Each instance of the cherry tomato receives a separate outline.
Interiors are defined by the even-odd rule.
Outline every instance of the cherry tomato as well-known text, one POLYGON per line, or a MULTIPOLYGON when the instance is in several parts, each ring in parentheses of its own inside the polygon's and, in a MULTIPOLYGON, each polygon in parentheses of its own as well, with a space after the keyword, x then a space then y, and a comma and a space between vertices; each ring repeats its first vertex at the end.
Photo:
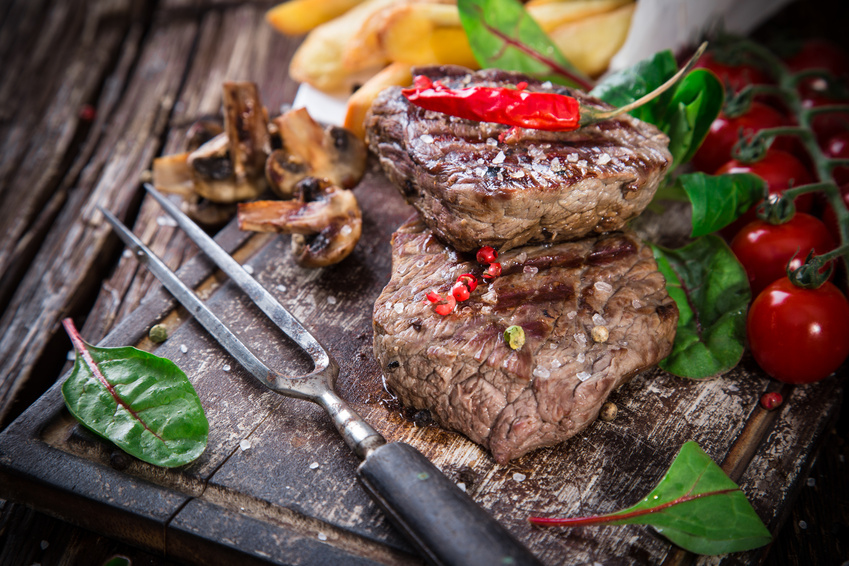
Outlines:
POLYGON ((759 365, 771 376, 783 382, 797 384, 810 383, 823 379, 838 369, 849 354, 849 303, 844 295, 831 283, 827 282, 817 289, 804 289, 795 286, 785 277, 774 282, 758 295, 748 311, 747 330, 752 354, 759 365))
MULTIPOLYGON (((728 162, 717 170, 715 174, 752 173, 759 176, 767 182, 769 194, 781 194, 792 186, 797 186, 812 183, 813 178, 805 165, 791 153, 770 147, 761 161, 747 164, 732 160, 728 162)), ((727 238, 731 238, 745 225, 757 219, 756 214, 756 205, 742 215, 734 222, 720 232, 727 238)), ((794 200, 798 212, 810 212, 813 206, 814 199, 813 194, 803 194, 794 200)))
MULTIPOLYGON (((827 157, 836 158, 849 159, 849 130, 838 133, 831 137, 827 142, 823 148, 823 152, 827 157)), ((845 166, 837 167, 832 170, 833 176, 838 185, 843 185, 849 182, 849 167, 845 166)))
MULTIPOLYGON (((692 163, 697 170, 709 173, 713 172, 731 159, 731 153, 732 149, 739 139, 739 130, 743 130, 744 135, 750 135, 763 129, 790 125, 788 120, 779 112, 770 106, 754 101, 748 112, 738 117, 730 118, 721 113, 712 124, 702 144, 692 159, 692 163)), ((794 140, 780 137, 771 145, 777 149, 792 150, 794 140)))
POLYGON ((788 263, 791 269, 799 268, 812 248, 817 255, 830 251, 834 248, 834 242, 822 221, 810 215, 797 212, 790 221, 783 224, 775 225, 760 220, 756 220, 746 225, 732 240, 730 247, 746 270, 752 290, 752 295, 757 296, 763 289, 776 280, 785 276, 788 263))
POLYGON ((838 78, 849 76, 849 54, 838 45, 825 39, 812 39, 804 42, 798 51, 785 59, 785 63, 789 70, 795 73, 809 69, 825 69, 838 78))
POLYGON ((773 83, 768 74, 753 65, 746 63, 734 64, 717 59, 716 55, 711 52, 707 52, 699 59, 694 68, 704 68, 709 70, 716 74, 722 84, 736 91, 740 90, 744 87, 750 84, 771 84, 773 83))
MULTIPOLYGON (((834 241, 839 243, 840 237, 836 214, 831 206, 826 205, 822 215, 822 219, 834 241)), ((840 189, 844 204, 849 210, 849 184, 844 184, 840 189)))
MULTIPOLYGON (((821 147, 825 145, 830 139, 838 134, 849 131, 849 112, 829 112, 813 116, 811 120, 811 128, 815 133, 817 140, 821 147)), ((831 98, 827 94, 816 92, 812 92, 802 96, 802 106, 805 108, 814 108, 822 106, 841 104, 849 104, 849 100, 842 98, 831 98)))

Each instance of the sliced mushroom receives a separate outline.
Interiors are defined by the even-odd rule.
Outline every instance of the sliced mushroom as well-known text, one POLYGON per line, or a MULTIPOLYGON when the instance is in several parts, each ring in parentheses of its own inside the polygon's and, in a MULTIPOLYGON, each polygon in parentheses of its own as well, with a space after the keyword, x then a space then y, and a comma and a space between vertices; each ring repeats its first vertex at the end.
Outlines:
POLYGON ((292 233, 292 250, 297 262, 304 267, 320 267, 339 262, 350 254, 360 237, 362 226, 361 210, 352 191, 337 187, 324 180, 305 178, 297 186, 298 199, 286 201, 259 201, 239 204, 238 217, 240 229, 267 232, 292 233))
POLYGON ((265 162, 271 150, 271 140, 269 135, 267 114, 260 101, 256 84, 247 82, 241 83, 228 82, 223 84, 224 128, 210 121, 200 121, 193 126, 189 133, 190 153, 158 158, 154 163, 154 184, 163 191, 180 194, 187 198, 193 193, 212 202, 226 204, 256 198, 266 189, 265 162))
POLYGON ((194 194, 182 200, 181 207, 184 212, 197 223, 202 226, 209 229, 217 229, 222 227, 233 218, 236 213, 236 203, 231 203, 225 204, 213 202, 194 194))
POLYGON ((328 179, 332 184, 347 189, 352 188, 358 183, 365 171, 367 154, 364 143, 350 131, 337 126, 323 127, 312 119, 305 108, 294 109, 274 119, 273 124, 282 140, 283 149, 272 152, 266 164, 266 177, 273 190, 283 198, 291 198, 296 184, 305 177, 315 177, 328 179))

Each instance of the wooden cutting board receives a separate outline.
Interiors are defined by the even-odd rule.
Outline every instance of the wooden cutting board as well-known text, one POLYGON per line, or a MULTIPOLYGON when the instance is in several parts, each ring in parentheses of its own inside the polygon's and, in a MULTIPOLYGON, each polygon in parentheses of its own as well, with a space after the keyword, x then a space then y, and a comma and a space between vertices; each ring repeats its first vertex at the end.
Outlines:
MULTIPOLYGON (((526 523, 529 514, 571 516, 609 512, 634 504, 657 483, 684 442, 694 440, 739 483, 770 530, 777 532, 813 459, 818 440, 839 407, 841 391, 836 377, 805 387, 783 386, 765 377, 748 357, 726 377, 700 382, 684 380, 654 369, 641 374, 611 396, 620 410, 614 422, 596 422, 561 446, 538 450, 504 466, 497 465, 487 453, 463 437, 432 426, 426 415, 402 408, 383 385, 382 372, 372 354, 372 304, 390 276, 390 235, 412 212, 374 166, 355 192, 363 210, 363 236, 354 253, 339 265, 318 270, 301 269, 291 260, 288 236, 247 235, 230 224, 217 238, 326 346, 341 366, 338 387, 342 396, 389 440, 403 440, 417 447, 548 564, 748 564, 761 560, 764 549, 714 558, 689 556, 646 527, 539 528, 526 523), (788 402, 770 413, 759 407, 758 398, 767 390, 781 390, 788 402)), ((319 407, 277 395, 260 386, 160 289, 111 333, 100 345, 136 344, 171 359, 183 368, 197 389, 210 422, 209 446, 199 460, 183 469, 167 470, 140 463, 77 426, 64 408, 58 383, 0 435, 0 497, 21 501, 66 520, 185 561, 197 563, 348 564, 417 564, 421 561, 386 521, 355 479, 356 461, 319 407), (145 337, 151 325, 163 320, 171 329, 168 340, 155 348, 145 337)), ((286 373, 306 371, 309 362, 245 297, 201 256, 181 269, 183 279, 198 288, 212 309, 268 364, 286 373)))

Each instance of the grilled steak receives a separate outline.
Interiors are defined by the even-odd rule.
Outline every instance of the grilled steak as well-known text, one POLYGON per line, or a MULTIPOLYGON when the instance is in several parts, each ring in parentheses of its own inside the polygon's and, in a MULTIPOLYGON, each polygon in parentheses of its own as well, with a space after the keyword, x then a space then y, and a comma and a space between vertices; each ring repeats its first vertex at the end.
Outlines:
MULTIPOLYGON (((648 205, 673 158, 667 149, 668 138, 653 126, 626 115, 572 132, 549 132, 525 129, 499 143, 498 138, 509 126, 471 121, 421 109, 409 103, 396 86, 383 91, 373 104, 365 125, 368 146, 378 155, 384 171, 411 204, 420 212, 426 224, 445 242, 464 252, 488 245, 504 250, 529 243, 550 243, 580 238, 585 235, 620 229, 648 205)), ((415 70, 454 89, 475 85, 502 86, 528 81, 527 91, 553 91, 577 97, 584 106, 610 108, 605 104, 578 91, 539 82, 519 74, 491 69, 472 73, 460 66, 425 67, 415 70)))
POLYGON ((514 459, 537 447, 553 445, 579 432, 593 420, 610 392, 638 372, 669 354, 679 314, 649 249, 631 232, 618 232, 555 245, 528 246, 499 255, 504 272, 490 284, 481 283, 468 299, 446 316, 438 315, 424 296, 431 290, 447 294, 460 274, 483 270, 474 259, 443 245, 418 218, 402 226, 393 236, 393 275, 374 308, 374 350, 390 387, 405 405, 428 410, 443 427, 457 431, 489 449, 500 464, 514 459), (522 326, 526 342, 519 350, 510 349, 502 334, 511 325, 522 326))

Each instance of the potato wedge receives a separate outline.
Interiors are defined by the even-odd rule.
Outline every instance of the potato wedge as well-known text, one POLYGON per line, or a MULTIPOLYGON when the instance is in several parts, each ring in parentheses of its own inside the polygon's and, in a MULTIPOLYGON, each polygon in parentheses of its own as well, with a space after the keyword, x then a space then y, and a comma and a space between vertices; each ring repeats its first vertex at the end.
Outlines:
POLYGON ((478 67, 459 19, 459 14, 456 6, 443 4, 419 4, 398 5, 385 17, 382 28, 377 33, 379 46, 390 60, 418 65, 431 64, 458 64, 473 68, 478 67))
POLYGON ((390 86, 406 86, 412 83, 411 65, 405 63, 395 62, 386 67, 361 86, 348 100, 344 127, 357 135, 360 139, 364 139, 364 120, 367 112, 377 95, 384 89, 390 86))
POLYGON ((631 3, 611 11, 574 22, 570 22, 557 27, 549 32, 550 37, 566 57, 581 71, 591 76, 597 76, 606 70, 612 57, 616 54, 624 43, 627 37, 635 5, 631 3))
POLYGON ((529 13, 545 32, 549 33, 554 29, 568 22, 575 22, 614 10, 628 4, 632 4, 634 0, 578 0, 562 1, 535 5, 529 4, 526 8, 529 13))
POLYGON ((266 21, 278 31, 288 35, 299 35, 307 33, 316 27, 341 15, 363 2, 365 0, 291 0, 271 8, 266 14, 266 21))
POLYGON ((328 92, 337 92, 349 89, 357 80, 353 75, 359 71, 366 71, 371 65, 375 72, 389 62, 383 57, 373 57, 357 66, 344 66, 343 61, 349 48, 349 44, 369 17, 380 9, 393 4, 396 0, 367 0, 341 16, 319 26, 309 33, 291 60, 289 72, 292 79, 299 82, 305 82, 321 90, 328 92))

